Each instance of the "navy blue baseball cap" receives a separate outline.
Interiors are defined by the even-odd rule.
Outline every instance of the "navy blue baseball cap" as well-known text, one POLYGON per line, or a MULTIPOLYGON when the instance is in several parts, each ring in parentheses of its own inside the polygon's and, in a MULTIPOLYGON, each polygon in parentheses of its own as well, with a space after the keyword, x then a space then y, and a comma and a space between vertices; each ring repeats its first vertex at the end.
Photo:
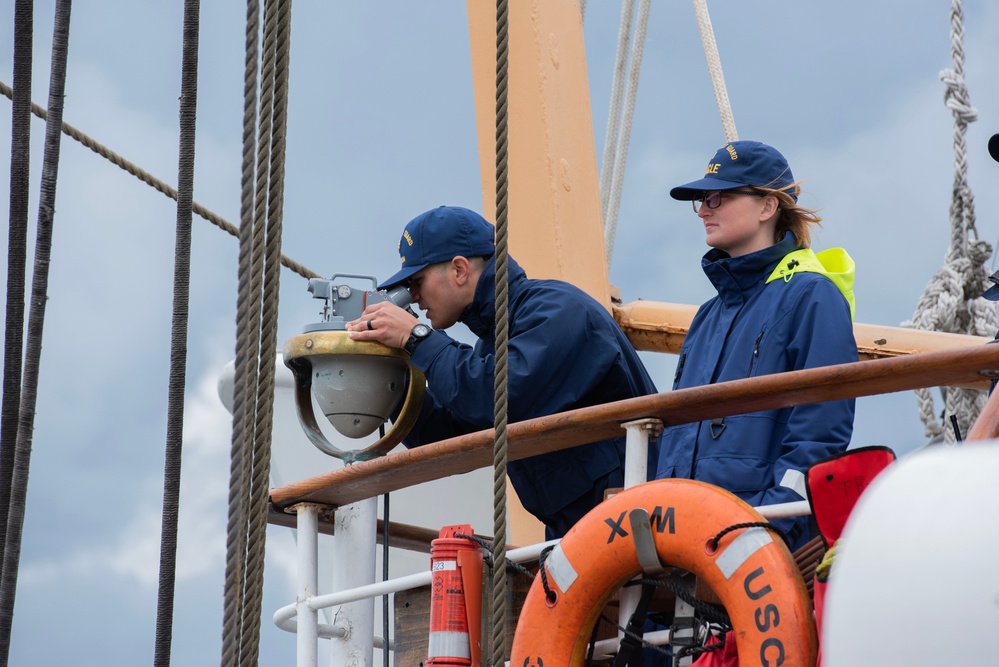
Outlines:
POLYGON ((406 225, 399 243, 399 251, 402 267, 399 271, 381 284, 377 289, 386 289, 403 282, 422 269, 432 264, 449 261, 457 256, 472 257, 493 255, 495 251, 494 238, 494 227, 480 215, 466 208, 450 206, 440 206, 417 216, 406 225))
MULTIPOLYGON (((700 179, 671 189, 670 196, 675 199, 685 201, 698 198, 705 192, 726 190, 749 186, 780 190, 795 182, 788 163, 782 154, 771 146, 755 141, 735 141, 727 144, 718 150, 708 164, 704 177, 700 179)), ((785 191, 797 202, 797 195, 790 190, 785 191)))

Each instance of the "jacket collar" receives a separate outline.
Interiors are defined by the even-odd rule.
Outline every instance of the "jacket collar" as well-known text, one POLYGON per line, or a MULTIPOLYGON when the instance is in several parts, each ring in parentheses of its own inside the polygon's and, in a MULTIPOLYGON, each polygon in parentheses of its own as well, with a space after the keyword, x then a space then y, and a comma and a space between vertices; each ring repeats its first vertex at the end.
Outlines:
MULTIPOLYGON (((496 259, 495 255, 488 260, 479 279, 473 301, 465 309, 458 320, 464 324, 480 339, 492 339, 495 326, 495 263, 496 259)), ((525 272, 513 258, 508 257, 507 262, 508 283, 510 287, 510 298, 517 292, 521 282, 527 279, 525 272)))
POLYGON ((741 304, 745 299, 745 295, 763 287, 767 277, 774 267, 783 257, 797 248, 797 240, 791 232, 786 232, 784 238, 778 243, 753 253, 734 258, 726 252, 716 249, 709 250, 702 258, 702 268, 718 292, 719 296, 726 305, 733 306, 741 304))

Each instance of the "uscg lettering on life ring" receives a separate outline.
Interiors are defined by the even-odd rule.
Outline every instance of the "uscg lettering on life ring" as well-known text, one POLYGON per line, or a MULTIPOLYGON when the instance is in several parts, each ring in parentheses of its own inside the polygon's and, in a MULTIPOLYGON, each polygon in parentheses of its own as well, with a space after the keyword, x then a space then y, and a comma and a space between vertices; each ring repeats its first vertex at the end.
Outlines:
POLYGON ((818 651, 810 600, 802 578, 786 545, 764 528, 755 527, 729 532, 713 548, 707 542, 721 531, 736 524, 763 521, 757 512, 729 492, 701 482, 674 479, 651 482, 615 495, 585 516, 549 554, 543 563, 555 601, 547 601, 540 577, 536 578, 525 601, 513 643, 510 664, 583 665, 592 628, 607 601, 622 585, 642 572, 628 516, 632 510, 643 509, 647 515, 657 558, 665 566, 676 566, 695 573, 719 595, 735 628, 740 665, 767 667, 812 666, 818 651))

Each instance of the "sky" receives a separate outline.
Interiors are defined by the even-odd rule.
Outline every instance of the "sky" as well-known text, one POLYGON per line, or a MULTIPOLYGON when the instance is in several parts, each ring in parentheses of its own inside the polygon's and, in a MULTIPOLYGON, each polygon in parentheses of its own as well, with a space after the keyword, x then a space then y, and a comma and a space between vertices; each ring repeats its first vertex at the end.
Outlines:
MULTIPOLYGON (((63 136, 38 398, 10 664, 149 664, 153 654, 171 314, 175 203, 63 136)), ((912 317, 921 293, 946 256, 950 235, 948 212, 954 170, 953 123, 938 72, 951 66, 949 1, 807 2, 760 0, 709 4, 738 134, 777 146, 804 184, 803 204, 821 209, 825 221, 812 246, 846 248, 857 262, 857 322, 895 326, 912 317)), ((465 6, 461 1, 297 2, 293 16, 283 253, 317 272, 389 276, 397 267, 396 240, 406 220, 443 203, 482 209, 465 6)), ((691 4, 657 2, 651 13, 610 278, 625 299, 700 304, 713 293, 699 268, 704 235, 687 203, 669 199, 669 187, 695 179, 724 138, 691 4)), ((174 665, 209 665, 219 661, 231 420, 215 390, 221 370, 234 354, 237 241, 198 217, 194 218, 183 473, 173 650, 174 665)), ((176 184, 183 4, 106 0, 73 6, 64 120, 170 184, 176 184)), ((194 199, 232 222, 238 222, 245 3, 223 0, 202 3, 194 199)), ((999 130, 999 6, 982 0, 965 2, 965 72, 971 102, 980 115, 967 132, 968 168, 981 239, 999 241, 999 167, 986 153, 987 140, 999 130)), ((295 638, 270 624, 272 611, 294 600, 294 544, 289 530, 268 528, 261 664, 289 663, 295 638)), ((589 0, 585 22, 596 153, 601 157, 621 5, 589 0)), ((908 393, 859 400, 854 445, 889 445, 904 454, 924 443, 914 398, 908 393)), ((282 271, 278 340, 283 341, 317 318, 319 308, 297 275, 282 271)), ((35 3, 33 100, 46 105, 54 0, 35 3)), ((33 260, 44 124, 33 120, 28 269, 33 260)), ((0 24, 0 80, 12 84, 13 3, 5 3, 0 24)), ((642 354, 660 390, 670 388, 674 356, 642 354)), ((440 525, 466 520, 443 497, 429 508, 440 525)), ((277 438, 289 448, 311 448, 291 427, 277 438)), ((0 158, 0 197, 9 202, 9 160, 0 158)), ((10 127, 10 102, 0 98, 0 125, 10 127)), ((10 132, 0 132, 0 155, 10 155, 10 132)), ((492 500, 473 499, 477 512, 492 500)))

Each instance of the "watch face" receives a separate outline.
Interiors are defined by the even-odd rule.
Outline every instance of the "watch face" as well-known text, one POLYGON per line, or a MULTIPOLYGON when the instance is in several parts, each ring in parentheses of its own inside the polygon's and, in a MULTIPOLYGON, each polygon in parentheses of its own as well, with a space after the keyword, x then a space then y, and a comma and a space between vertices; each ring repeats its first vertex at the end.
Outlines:
POLYGON ((432 329, 427 325, 422 323, 418 323, 412 330, 412 334, 420 338, 428 336, 432 329))

